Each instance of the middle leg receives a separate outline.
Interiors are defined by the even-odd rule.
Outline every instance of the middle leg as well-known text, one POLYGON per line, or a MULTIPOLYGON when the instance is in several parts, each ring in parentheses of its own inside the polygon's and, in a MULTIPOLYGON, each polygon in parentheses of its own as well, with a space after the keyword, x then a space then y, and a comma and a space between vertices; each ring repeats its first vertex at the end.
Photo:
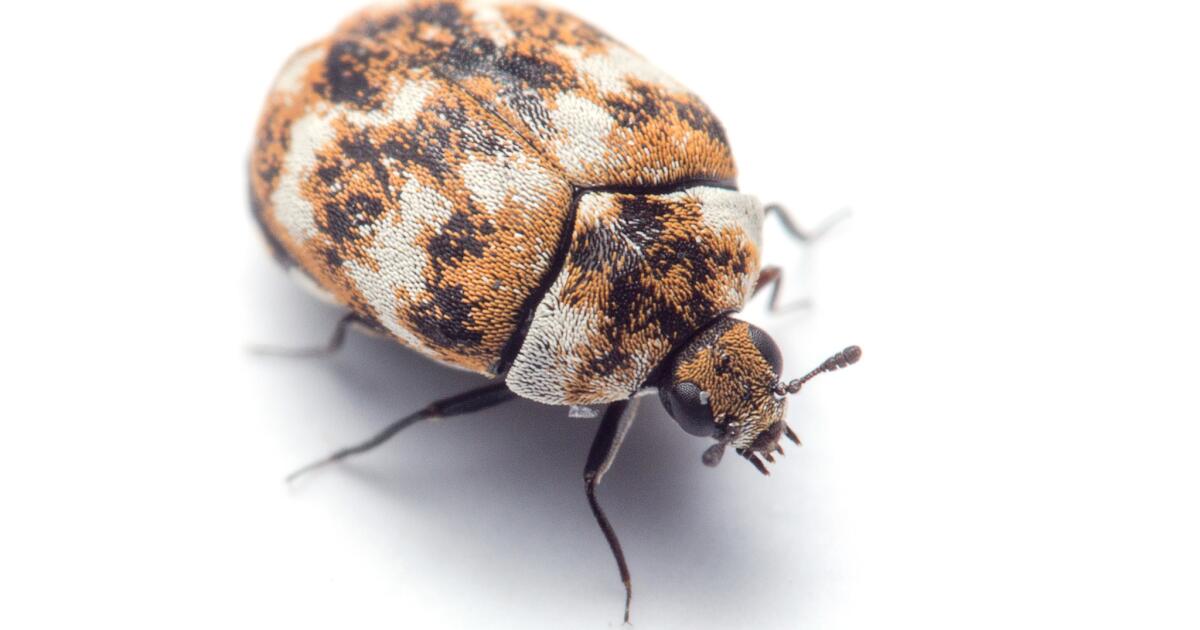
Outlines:
POLYGON ((783 271, 780 267, 772 265, 763 268, 760 272, 750 297, 755 297, 763 290, 770 286, 770 293, 768 305, 768 310, 773 313, 786 312, 812 307, 811 299, 806 298, 794 301, 784 305, 779 305, 779 291, 782 284, 783 271))

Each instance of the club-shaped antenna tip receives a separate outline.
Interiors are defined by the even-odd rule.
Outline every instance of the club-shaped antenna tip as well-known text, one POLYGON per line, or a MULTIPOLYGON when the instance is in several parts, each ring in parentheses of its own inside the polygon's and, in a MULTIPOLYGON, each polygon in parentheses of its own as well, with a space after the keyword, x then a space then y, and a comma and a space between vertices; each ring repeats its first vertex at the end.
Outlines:
POLYGON ((847 363, 852 364, 856 363, 862 356, 862 351, 860 347, 855 345, 856 346, 850 346, 843 350, 843 355, 847 363))

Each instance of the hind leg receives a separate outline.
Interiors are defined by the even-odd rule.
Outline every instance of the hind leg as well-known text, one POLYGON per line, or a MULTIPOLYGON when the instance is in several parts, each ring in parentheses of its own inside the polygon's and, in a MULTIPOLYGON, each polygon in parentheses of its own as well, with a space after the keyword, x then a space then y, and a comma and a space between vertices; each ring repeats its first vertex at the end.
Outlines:
POLYGON ((303 467, 290 474, 287 478, 288 483, 310 471, 371 450, 384 443, 404 429, 421 421, 461 415, 489 408, 511 400, 517 396, 503 382, 490 384, 455 396, 435 401, 424 408, 395 421, 378 433, 364 442, 338 450, 327 456, 303 467))

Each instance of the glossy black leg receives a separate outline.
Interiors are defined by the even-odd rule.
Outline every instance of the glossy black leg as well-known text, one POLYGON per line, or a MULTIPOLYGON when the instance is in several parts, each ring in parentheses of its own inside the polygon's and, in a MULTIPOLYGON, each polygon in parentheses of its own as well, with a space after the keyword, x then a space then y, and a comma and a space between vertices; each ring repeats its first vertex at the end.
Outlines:
POLYGON ((611 466, 636 414, 637 399, 613 402, 607 408, 591 447, 584 472, 585 490, 588 501, 594 516, 608 543, 617 565, 626 593, 624 621, 629 622, 632 589, 629 570, 618 538, 611 524, 598 503, 595 492, 603 476, 611 466))
POLYGON ((423 409, 397 420, 369 439, 359 444, 341 449, 324 458, 298 469, 287 477, 288 482, 315 469, 370 450, 382 444, 406 428, 421 421, 460 415, 485 409, 513 399, 517 396, 510 391, 505 383, 501 382, 474 389, 458 395, 433 402, 423 409))

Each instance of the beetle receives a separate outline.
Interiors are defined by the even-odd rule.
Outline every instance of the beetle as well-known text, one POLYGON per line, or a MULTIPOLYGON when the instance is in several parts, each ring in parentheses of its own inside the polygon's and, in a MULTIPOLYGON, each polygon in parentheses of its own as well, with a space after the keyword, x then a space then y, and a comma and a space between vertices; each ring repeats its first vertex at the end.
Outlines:
POLYGON ((418 0, 364 10, 289 58, 269 91, 250 159, 251 210, 274 255, 306 288, 347 309, 324 352, 337 350, 351 325, 381 334, 446 365, 493 377, 496 381, 406 415, 366 442, 336 452, 290 476, 372 449, 407 427, 430 418, 467 414, 520 397, 551 405, 606 406, 584 468, 585 496, 619 567, 628 622, 632 586, 618 538, 595 495, 631 423, 642 394, 657 392, 669 415, 689 434, 715 439, 701 460, 714 467, 729 446, 766 475, 782 436, 800 442, 784 419, 787 399, 815 375, 855 363, 862 352, 852 345, 800 379, 783 382, 781 351, 763 330, 733 317, 751 295, 771 286, 773 307, 782 275, 777 267, 759 268, 763 217, 775 213, 791 236, 810 239, 778 206, 765 206, 737 189, 733 158, 721 123, 697 97, 610 36, 568 13, 535 5, 418 0))

